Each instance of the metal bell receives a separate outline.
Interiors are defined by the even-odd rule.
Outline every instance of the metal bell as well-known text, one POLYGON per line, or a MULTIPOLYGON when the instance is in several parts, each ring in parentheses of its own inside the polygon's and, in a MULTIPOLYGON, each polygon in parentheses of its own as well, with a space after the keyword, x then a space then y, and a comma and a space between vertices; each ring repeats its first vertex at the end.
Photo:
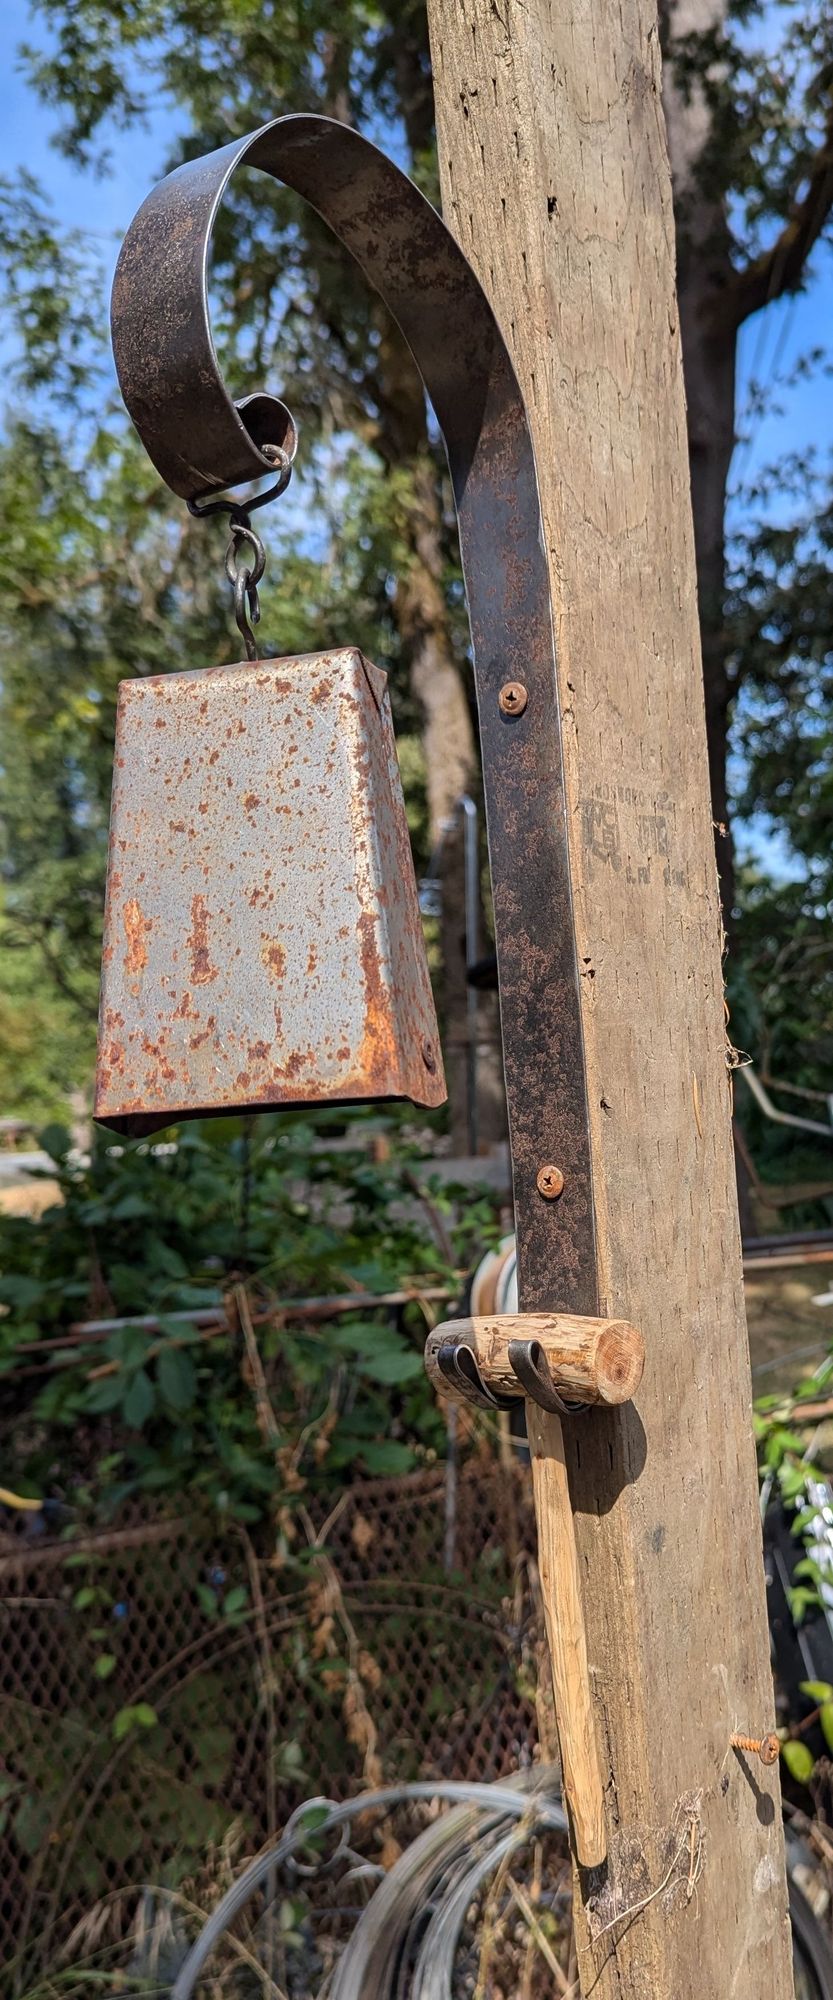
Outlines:
POLYGON ((446 1095, 437 1024, 425 953, 385 675, 352 647, 326 653, 123 682, 119 691, 94 1115, 100 1123, 129 1134, 147 1133, 183 1118, 245 1110, 397 1097, 436 1107, 446 1095))

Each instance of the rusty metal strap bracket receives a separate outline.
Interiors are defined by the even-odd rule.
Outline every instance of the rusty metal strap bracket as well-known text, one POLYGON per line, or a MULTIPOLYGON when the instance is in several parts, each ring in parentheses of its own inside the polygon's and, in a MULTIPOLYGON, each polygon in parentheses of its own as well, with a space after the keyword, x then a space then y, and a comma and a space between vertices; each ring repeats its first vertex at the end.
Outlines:
POLYGON ((151 193, 126 234, 113 293, 113 340, 123 397, 152 461, 174 491, 190 502, 271 470, 263 445, 291 446, 286 406, 265 394, 236 407, 224 388, 209 328, 206 277, 211 229, 228 180, 237 165, 257 166, 304 196, 354 257, 395 318, 414 355, 444 436, 457 508, 473 645, 482 748, 514 1186, 521 1311, 562 1308, 593 1315, 598 1307, 586 1083, 570 883, 553 625, 536 470, 526 411, 505 342, 471 266, 434 209, 393 163, 352 129, 315 115, 281 117, 247 138, 181 167, 151 193), (565 1179, 560 1200, 544 1199, 535 1181, 544 1162, 556 1162, 565 1179), (523 712, 505 712, 498 697, 509 681, 527 691, 523 712))
POLYGON ((589 1406, 579 1402, 566 1402, 560 1395, 552 1378, 545 1352, 540 1343, 534 1340, 517 1340, 510 1343, 507 1351, 509 1364, 518 1382, 518 1396, 495 1393, 482 1373, 476 1353, 466 1342, 449 1339, 436 1348, 435 1364, 444 1380, 454 1388, 462 1399, 476 1407, 492 1411, 509 1411, 522 1393, 545 1409, 563 1416, 583 1414, 589 1406))

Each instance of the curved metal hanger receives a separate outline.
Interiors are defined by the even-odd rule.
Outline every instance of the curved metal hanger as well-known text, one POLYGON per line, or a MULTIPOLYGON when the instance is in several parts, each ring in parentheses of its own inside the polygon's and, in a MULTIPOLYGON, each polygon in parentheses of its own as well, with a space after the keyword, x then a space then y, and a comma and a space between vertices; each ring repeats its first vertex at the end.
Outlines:
MULTIPOLYGON (((435 1353, 436 1364, 443 1377, 461 1398, 476 1407, 489 1410, 509 1410, 520 1400, 517 1394, 496 1394, 484 1377, 475 1351, 466 1341, 457 1341, 451 1336, 440 1344, 435 1353)), ((583 1414, 589 1406, 580 1402, 568 1403, 561 1396, 555 1384, 544 1348, 537 1339, 511 1341, 507 1350, 508 1359, 519 1385, 519 1391, 545 1409, 566 1417, 583 1414)))
POLYGON ((350 251, 397 321, 423 378, 445 440, 457 509, 475 663, 491 867, 518 1244, 520 1311, 563 1309, 595 1316, 599 1309, 583 1041, 571 898, 552 614, 534 455, 524 403, 504 339, 472 268, 435 210, 396 166, 356 131, 316 115, 282 117, 211 155, 186 163, 151 193, 127 233, 116 272, 112 311, 113 343, 124 400, 154 465, 176 493, 193 502, 271 470, 262 446, 282 446, 288 435, 286 405, 266 394, 234 404, 224 387, 208 323, 206 275, 212 226, 227 183, 238 164, 259 167, 303 195, 350 251), (535 1188, 538 1167, 554 1159, 566 1177, 560 1201, 544 1201, 535 1188), (523 714, 510 718, 499 708, 499 691, 509 681, 521 682, 529 696, 523 714))
POLYGON ((450 1338, 441 1343, 436 1352, 436 1363, 444 1378, 464 1400, 476 1407, 492 1410, 509 1410, 518 1399, 510 1396, 498 1396, 489 1387, 482 1376, 475 1351, 468 1345, 450 1338))

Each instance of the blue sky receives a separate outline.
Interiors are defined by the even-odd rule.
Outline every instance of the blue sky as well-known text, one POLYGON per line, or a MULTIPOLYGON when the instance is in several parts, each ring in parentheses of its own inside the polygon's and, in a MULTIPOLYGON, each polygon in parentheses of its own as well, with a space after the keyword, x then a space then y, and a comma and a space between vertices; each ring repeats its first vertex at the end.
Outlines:
MULTIPOLYGON (((160 175, 175 146, 183 117, 161 102, 145 124, 126 133, 108 132, 110 166, 102 177, 77 169, 52 144, 60 116, 43 105, 26 81, 15 53, 3 80, 0 131, 0 173, 12 174, 24 163, 39 179, 60 222, 88 231, 111 273, 121 236, 141 200, 160 175)), ((751 426, 746 425, 750 377, 769 382, 773 373, 788 375, 795 360, 810 347, 822 344, 833 315, 833 251, 828 246, 816 253, 807 292, 794 299, 784 300, 748 324, 741 336, 738 393, 739 432, 750 432, 736 454, 735 469, 746 483, 779 455, 813 446, 823 462, 833 454, 833 391, 824 377, 795 384, 776 399, 781 404, 751 426)), ((6 47, 14 52, 24 40, 42 46, 46 39, 42 21, 30 18, 29 0, 5 0, 3 27, 6 47)), ((768 866, 778 865, 779 856, 761 829, 751 828, 745 845, 766 850, 768 866)))
MULTIPOLYGON (((114 264, 120 237, 144 195, 158 178, 182 128, 182 116, 161 102, 145 125, 126 133, 108 132, 107 139, 112 165, 102 178, 72 166, 51 143, 60 123, 59 115, 43 105, 23 75, 16 51, 23 40, 42 46, 46 40, 42 20, 30 18, 29 0, 4 0, 4 41, 13 54, 2 87, 2 123, 0 127, 0 173, 12 173, 24 162, 41 181, 60 220, 89 232, 102 245, 109 265, 114 264)), ((742 429, 750 373, 767 380, 774 362, 785 373, 800 353, 823 339, 833 316, 833 252, 828 248, 816 253, 811 285, 805 295, 779 303, 745 327, 741 338, 738 406, 742 429)), ((783 413, 774 412, 756 424, 750 442, 739 454, 743 478, 748 479, 780 453, 814 443, 821 452, 833 450, 833 397, 824 383, 802 382, 787 393, 783 413)))
POLYGON ((109 261, 114 264, 119 241, 135 209, 158 177, 177 134, 177 123, 170 109, 161 105, 144 126, 126 134, 108 133, 111 170, 101 178, 73 167, 51 143, 60 126, 59 114, 44 106, 24 77, 17 51, 23 41, 41 48, 49 45, 42 20, 31 18, 28 0, 5 0, 3 11, 4 43, 11 54, 2 84, 2 123, 0 127, 0 173, 11 174, 25 164, 41 183, 60 222, 86 230, 102 244, 111 244, 109 261))

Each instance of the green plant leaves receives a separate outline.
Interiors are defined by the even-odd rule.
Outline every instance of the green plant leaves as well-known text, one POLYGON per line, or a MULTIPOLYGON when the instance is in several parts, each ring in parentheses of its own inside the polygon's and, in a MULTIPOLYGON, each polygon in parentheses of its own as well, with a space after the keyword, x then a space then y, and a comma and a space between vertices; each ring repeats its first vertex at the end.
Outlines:
POLYGON ((423 1357, 401 1345, 360 1360, 358 1364, 362 1373, 374 1381, 382 1384, 396 1385, 412 1381, 423 1374, 423 1357))
POLYGON ((135 1372, 123 1397, 122 1409, 125 1422, 130 1428, 140 1430, 152 1413, 155 1405, 154 1388, 149 1376, 142 1367, 135 1372))
MULTIPOLYGON (((236 1521, 255 1523, 273 1515, 285 1495, 283 1461, 266 1435, 239 1343, 222 1328, 205 1333, 187 1319, 190 1310, 222 1307, 227 1280, 240 1269, 244 1121, 238 1118, 184 1127, 160 1143, 96 1137, 88 1160, 70 1158, 60 1174, 63 1206, 45 1223, 0 1217, 0 1281, 13 1308, 0 1330, 14 1375, 14 1342, 54 1332, 68 1341, 40 1376, 22 1377, 16 1445, 20 1490, 42 1491, 54 1472, 56 1443, 67 1485, 96 1518, 108 1517, 128 1494, 172 1495, 181 1490, 236 1521), (87 1345, 68 1335, 71 1326, 102 1308, 88 1298, 93 1247, 97 1288, 122 1324, 87 1345)), ((343 1113, 259 1118, 248 1131, 248 1253, 261 1297, 275 1299, 276 1320, 256 1330, 282 1446, 304 1441, 291 1475, 312 1491, 340 1482, 354 1466, 392 1478, 411 1470, 419 1452, 440 1450, 445 1428, 422 1368, 423 1317, 419 1308, 366 1308, 320 1325, 292 1318, 290 1298, 405 1289, 403 1282, 457 1284, 457 1271, 447 1273, 406 1182, 412 1152, 397 1142, 398 1113, 390 1113, 391 1156, 372 1162, 360 1142, 361 1114, 355 1114, 355 1150, 328 1152, 330 1131, 342 1139, 343 1113), (330 1407, 340 1412, 332 1429, 317 1421, 330 1407), (340 1203, 338 1227, 329 1222, 328 1203, 340 1203)), ((223 1617, 222 1604, 208 1592, 205 1617, 223 1617)))
POLYGON ((154 1727, 157 1721, 156 1711, 147 1702, 140 1702, 126 1706, 119 1710, 113 1721, 112 1734, 115 1741, 121 1742, 133 1731, 141 1729, 147 1730, 154 1727))
POLYGON ((14 1814, 14 1837, 24 1852, 33 1858, 38 1853, 51 1828, 52 1810, 49 1801, 33 1793, 25 1793, 14 1814))
POLYGON ((72 1143, 71 1135, 61 1123, 53 1122, 44 1127, 38 1134, 38 1142, 40 1147, 51 1159, 60 1164, 65 1160, 71 1149, 72 1143))
POLYGON ((815 1761, 811 1752, 806 1744, 796 1739, 789 1739, 781 1744, 781 1755, 792 1777, 800 1784, 807 1785, 813 1773, 815 1761))
POLYGON ((239 1614, 247 1609, 248 1601, 248 1590, 243 1586, 238 1585, 233 1587, 223 1598, 222 1609, 224 1618, 233 1622, 239 1619, 239 1614))
POLYGON ((412 1470, 416 1461, 416 1456, 412 1448, 396 1441, 384 1441, 365 1444, 361 1445, 361 1456, 369 1473, 381 1477, 399 1477, 412 1470))
POLYGON ((104 1414, 121 1405, 124 1394, 124 1379, 120 1373, 115 1372, 89 1385, 85 1400, 87 1410, 93 1414, 104 1414))
POLYGON ((175 1411, 182 1412, 190 1408, 196 1394, 196 1371, 193 1360, 186 1352, 171 1345, 163 1347, 157 1362, 157 1379, 160 1392, 165 1402, 175 1411))

